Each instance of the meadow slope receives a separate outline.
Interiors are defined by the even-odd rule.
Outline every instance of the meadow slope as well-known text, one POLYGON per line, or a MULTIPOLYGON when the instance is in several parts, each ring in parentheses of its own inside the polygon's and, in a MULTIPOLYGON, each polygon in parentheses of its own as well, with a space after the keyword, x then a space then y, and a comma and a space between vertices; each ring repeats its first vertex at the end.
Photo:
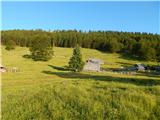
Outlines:
MULTIPOLYGON (((5 120, 75 120, 160 120, 160 76, 151 74, 139 73, 135 75, 120 74, 111 72, 89 72, 73 73, 66 70, 64 68, 72 54, 72 48, 62 48, 54 47, 54 55, 53 59, 47 62, 36 62, 29 58, 25 58, 24 55, 30 54, 28 48, 17 47, 14 51, 6 51, 3 45, 2 50, 2 61, 3 65, 10 69, 13 67, 17 67, 20 71, 15 73, 11 72, 2 73, 2 119, 5 120)), ((157 64, 154 62, 150 62, 138 61, 129 57, 123 55, 117 54, 103 53, 99 51, 90 49, 84 49, 83 47, 82 52, 84 61, 88 58, 93 57, 101 59, 105 61, 105 63, 102 67, 107 70, 128 66, 130 66, 136 63, 153 64, 157 64)))

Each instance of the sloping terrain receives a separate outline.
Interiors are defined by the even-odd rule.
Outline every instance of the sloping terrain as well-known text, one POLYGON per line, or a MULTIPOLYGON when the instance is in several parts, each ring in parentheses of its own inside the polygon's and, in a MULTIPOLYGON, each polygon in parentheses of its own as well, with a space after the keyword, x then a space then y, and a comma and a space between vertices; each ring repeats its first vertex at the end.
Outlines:
POLYGON ((2 73, 2 119, 7 120, 32 120, 30 119, 39 120, 107 120, 121 120, 148 120, 146 119, 155 120, 160 119, 160 76, 149 73, 139 73, 134 75, 111 72, 113 69, 122 67, 131 66, 136 63, 153 64, 157 64, 154 62, 150 62, 138 61, 133 58, 118 54, 104 53, 96 50, 88 49, 82 49, 83 60, 92 57, 104 60, 105 64, 101 67, 107 72, 90 72, 72 73, 64 68, 68 63, 68 61, 72 54, 72 48, 62 48, 54 47, 54 55, 53 59, 47 62, 36 62, 29 58, 29 52, 28 48, 17 47, 14 51, 6 51, 2 46, 2 62, 4 66, 8 68, 9 72, 2 73), (16 67, 18 70, 16 73, 11 70, 16 67))

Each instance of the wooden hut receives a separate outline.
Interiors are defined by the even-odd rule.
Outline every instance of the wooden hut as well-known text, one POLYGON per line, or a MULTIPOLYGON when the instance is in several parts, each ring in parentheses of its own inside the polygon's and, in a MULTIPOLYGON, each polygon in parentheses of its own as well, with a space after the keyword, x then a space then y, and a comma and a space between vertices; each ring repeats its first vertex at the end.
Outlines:
POLYGON ((101 64, 105 64, 104 63, 102 60, 93 58, 88 58, 90 59, 86 60, 86 62, 84 66, 83 71, 97 71, 97 72, 101 71, 101 64))

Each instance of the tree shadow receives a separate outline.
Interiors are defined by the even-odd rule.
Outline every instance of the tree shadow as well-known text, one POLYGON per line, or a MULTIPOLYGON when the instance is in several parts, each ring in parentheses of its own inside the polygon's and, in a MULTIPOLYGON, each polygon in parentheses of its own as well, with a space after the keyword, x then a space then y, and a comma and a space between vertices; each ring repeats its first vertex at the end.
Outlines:
POLYGON ((32 59, 32 55, 26 54, 22 56, 23 58, 32 59))
POLYGON ((121 65, 123 67, 130 67, 134 65, 130 63, 120 62, 115 62, 121 65))
POLYGON ((120 56, 120 58, 128 60, 132 60, 133 62, 133 60, 138 61, 142 61, 143 62, 142 58, 139 57, 128 53, 121 53, 120 56))
POLYGON ((85 74, 81 73, 69 72, 58 72, 46 71, 42 71, 42 73, 53 75, 56 75, 62 78, 80 79, 90 79, 100 81, 114 82, 123 83, 132 84, 140 86, 151 86, 160 85, 160 80, 151 79, 147 79, 131 78, 123 78, 110 76, 102 75, 97 75, 85 74))
POLYGON ((51 65, 47 65, 50 67, 57 70, 65 71, 69 71, 69 68, 67 66, 61 67, 51 65))
MULTIPOLYGON (((119 72, 117 71, 122 71, 122 69, 120 68, 106 68, 102 67, 101 70, 104 71, 114 71, 112 72, 116 71, 119 72)), ((124 70, 123 69, 123 71, 124 71, 124 70)))
POLYGON ((150 72, 139 72, 138 75, 141 76, 156 77, 159 77, 160 79, 160 72, 154 72, 156 71, 152 72, 154 71, 150 72))

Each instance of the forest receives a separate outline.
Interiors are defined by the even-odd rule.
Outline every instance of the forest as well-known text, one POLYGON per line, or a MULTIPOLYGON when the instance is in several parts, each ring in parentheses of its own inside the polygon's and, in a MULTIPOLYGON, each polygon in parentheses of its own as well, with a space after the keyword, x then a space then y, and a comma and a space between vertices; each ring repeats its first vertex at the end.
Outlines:
POLYGON ((38 39, 35 36, 41 37, 50 43, 50 46, 63 47, 75 47, 78 43, 81 47, 86 48, 96 49, 101 51, 105 53, 105 52, 118 53, 123 53, 131 55, 139 58, 143 60, 152 61, 160 61, 160 35, 158 34, 145 33, 135 32, 127 32, 107 31, 91 31, 71 30, 61 30, 47 31, 39 29, 35 29, 37 30, 5 30, 1 31, 1 41, 2 45, 13 44, 17 46, 26 47, 30 47, 31 44, 33 40, 38 39))

